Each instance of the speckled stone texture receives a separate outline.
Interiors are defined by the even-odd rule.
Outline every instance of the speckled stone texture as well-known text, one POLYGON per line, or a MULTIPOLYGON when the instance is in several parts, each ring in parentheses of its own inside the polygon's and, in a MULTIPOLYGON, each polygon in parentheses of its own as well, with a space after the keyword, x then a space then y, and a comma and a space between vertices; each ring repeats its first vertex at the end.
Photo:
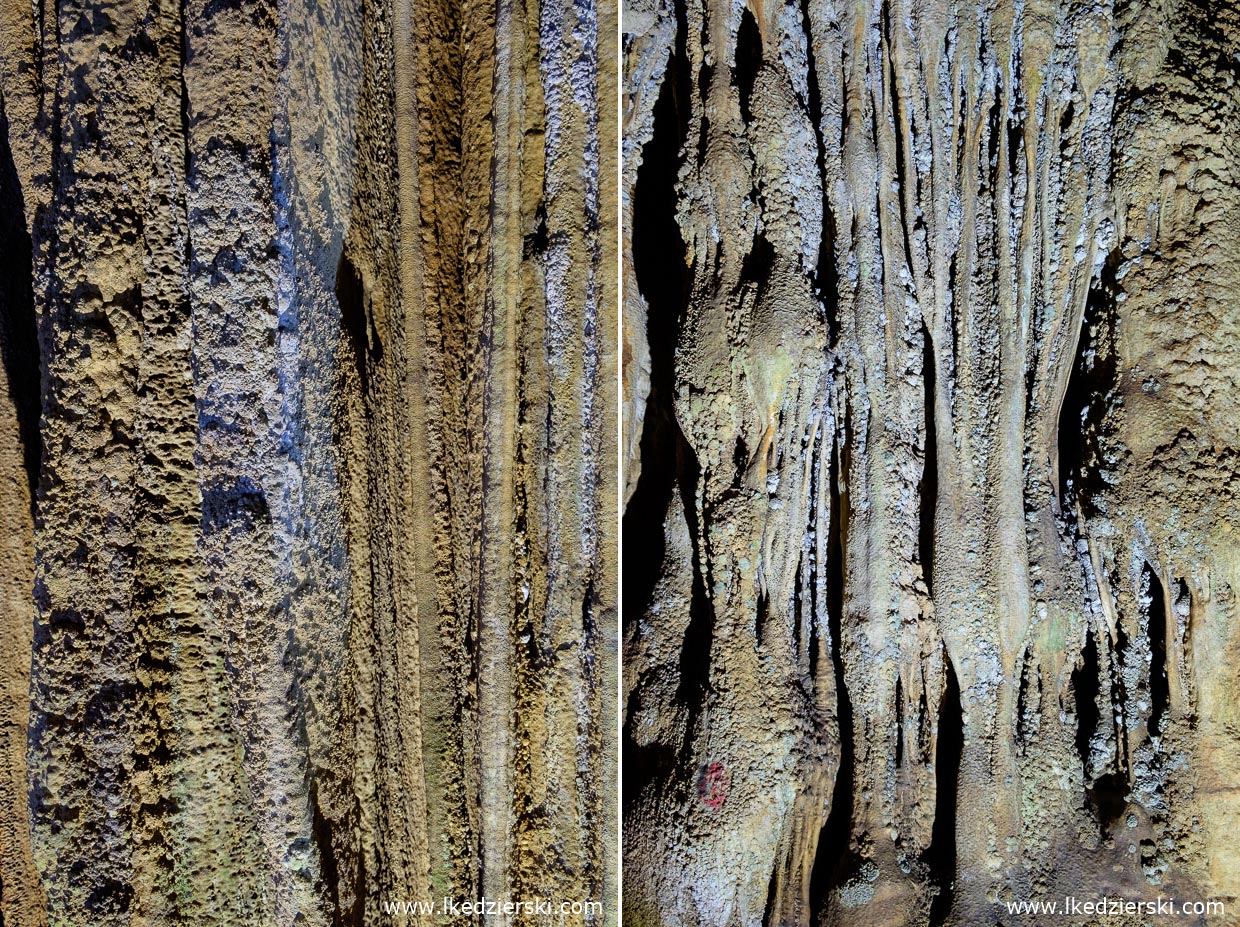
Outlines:
POLYGON ((451 0, 84 0, 0 0, 0 854, 0 923, 11 926, 461 924, 460 918, 391 916, 385 903, 474 899, 602 901, 602 913, 564 923, 616 924, 616 262, 616 14, 606 0, 525 5, 451 0))
MULTIPOLYGON (((1228 914, 1156 922, 1231 925, 1240 917, 1240 604, 1240 11, 1232 0, 1141 2, 826 0, 628 0, 625 10, 622 209, 624 234, 624 868, 626 924, 644 925, 1011 925, 1005 901, 1099 898, 1225 900, 1228 914)), ((1058 916, 1047 923, 1145 925, 1150 916, 1058 916)))

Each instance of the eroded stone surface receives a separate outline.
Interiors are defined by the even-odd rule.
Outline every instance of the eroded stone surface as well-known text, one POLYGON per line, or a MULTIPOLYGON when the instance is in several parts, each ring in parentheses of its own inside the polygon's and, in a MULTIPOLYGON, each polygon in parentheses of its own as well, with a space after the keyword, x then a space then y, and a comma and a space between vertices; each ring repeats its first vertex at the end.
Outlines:
POLYGON ((615 716, 615 138, 615 10, 605 2, 528 5, 332 1, 0 5, 2 335, 7 390, 0 404, 0 578, 5 656, 0 695, 0 914, 5 924, 389 924, 384 903, 454 899, 604 901, 588 923, 616 923, 615 716))

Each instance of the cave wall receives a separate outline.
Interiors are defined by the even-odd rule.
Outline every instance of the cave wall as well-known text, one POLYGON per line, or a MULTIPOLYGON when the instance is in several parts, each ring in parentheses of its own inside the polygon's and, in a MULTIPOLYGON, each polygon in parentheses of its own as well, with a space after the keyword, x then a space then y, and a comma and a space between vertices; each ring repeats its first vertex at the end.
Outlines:
POLYGON ((624 870, 626 919, 635 924, 1004 924, 1004 902, 1064 897, 1234 899, 1240 874, 1234 840, 1240 731, 1236 724, 1238 423, 1232 400, 1240 373, 1240 88, 1240 10, 1231 2, 745 2, 630 0, 625 7, 622 206, 624 247, 624 870))
POLYGON ((3 675, 0 692, 0 921, 13 924, 388 924, 384 903, 452 898, 603 900, 603 913, 565 923, 616 923, 616 540, 615 161, 616 9, 606 3, 483 4, 457 0, 222 0, 4 3, 0 8, 0 335, 0 502, 3 675))

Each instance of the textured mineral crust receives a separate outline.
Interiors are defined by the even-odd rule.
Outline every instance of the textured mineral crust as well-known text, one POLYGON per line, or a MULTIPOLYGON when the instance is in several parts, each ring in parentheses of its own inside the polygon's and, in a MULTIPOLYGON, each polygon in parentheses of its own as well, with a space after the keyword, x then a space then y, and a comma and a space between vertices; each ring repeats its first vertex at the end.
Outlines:
POLYGON ((627 925, 789 925, 1240 924, 1240 173, 1240 7, 1232 0, 765 0, 627 0, 623 29, 624 430, 624 882, 627 925), (1008 916, 1006 904, 1064 898, 1216 902, 1210 914, 1008 916))
POLYGON ((605 0, 480 3, 473 0, 0 0, 0 922, 7 926, 505 924, 505 918, 389 915, 386 905, 422 901, 602 901, 602 913, 564 915, 563 924, 616 924, 616 280, 616 9, 605 0))

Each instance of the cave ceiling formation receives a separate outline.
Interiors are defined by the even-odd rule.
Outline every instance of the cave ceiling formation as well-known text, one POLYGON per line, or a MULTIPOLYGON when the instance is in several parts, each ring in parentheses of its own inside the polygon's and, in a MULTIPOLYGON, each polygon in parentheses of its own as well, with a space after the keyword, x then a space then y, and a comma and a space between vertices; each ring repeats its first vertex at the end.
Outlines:
MULTIPOLYGON (((1240 918, 1240 605, 1240 9, 1233 0, 997 0, 983 4, 946 0, 627 0, 623 30, 623 144, 624 876, 626 924, 643 925, 998 925, 1009 901, 1072 897, 1227 899, 1240 918)), ((1236 924, 1222 916, 1156 922, 1236 924)), ((1135 927, 1150 919, 1133 915, 1104 921, 1135 927)))

